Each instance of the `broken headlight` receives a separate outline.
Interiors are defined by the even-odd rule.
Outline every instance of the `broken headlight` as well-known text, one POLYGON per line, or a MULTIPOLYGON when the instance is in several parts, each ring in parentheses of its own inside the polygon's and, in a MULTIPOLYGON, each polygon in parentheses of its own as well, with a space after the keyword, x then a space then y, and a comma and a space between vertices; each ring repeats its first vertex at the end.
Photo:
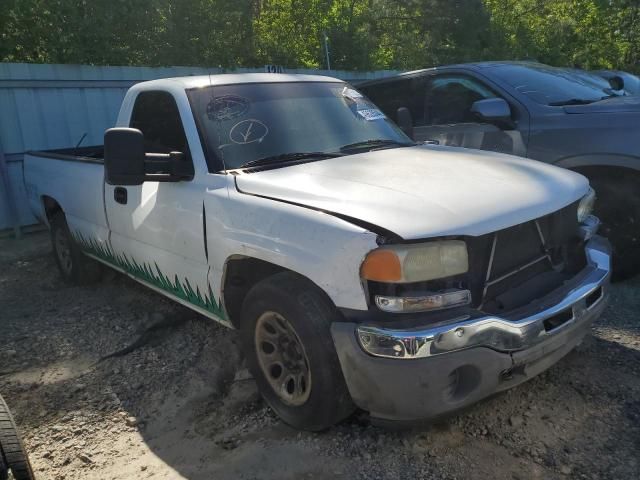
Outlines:
POLYGON ((452 276, 468 272, 468 254, 465 242, 458 240, 445 240, 408 245, 393 245, 381 247, 368 253, 361 266, 361 274, 363 279, 380 282, 391 283, 405 283, 420 282, 452 276))
MULTIPOLYGON (((362 263, 361 270, 361 277, 367 281, 387 284, 411 284, 446 278, 466 273, 469 267, 467 248, 465 242, 457 240, 444 240, 408 245, 394 245, 384 246, 369 252, 362 263)), ((469 304, 472 296, 468 290, 450 289, 445 291, 413 291, 409 294, 375 294, 374 299, 376 306, 381 310, 392 313, 416 312, 442 309, 469 304)))
POLYGON ((588 192, 582 198, 579 203, 577 213, 578 221, 580 224, 584 223, 589 216, 592 212, 595 204, 596 196, 595 191, 590 187, 588 192))

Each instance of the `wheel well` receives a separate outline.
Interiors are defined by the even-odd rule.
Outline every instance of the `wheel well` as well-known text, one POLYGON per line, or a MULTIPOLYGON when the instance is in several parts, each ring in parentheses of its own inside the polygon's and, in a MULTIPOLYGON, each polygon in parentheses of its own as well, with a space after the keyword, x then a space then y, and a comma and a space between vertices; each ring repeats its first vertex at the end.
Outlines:
POLYGON ((612 166, 584 166, 580 167, 575 167, 570 169, 587 177, 590 181, 604 179, 615 181, 640 181, 640 171, 631 168, 612 166))
POLYGON ((50 221, 56 213, 63 211, 61 207, 56 200, 51 197, 44 195, 42 199, 47 220, 50 221))
POLYGON ((289 270, 280 266, 261 260, 249 257, 230 258, 227 262, 225 270, 223 285, 224 304, 232 324, 237 327, 239 326, 239 320, 243 302, 247 294, 252 287, 262 280, 272 275, 289 270))
POLYGON ((625 197, 626 201, 632 204, 640 205, 640 194, 638 194, 640 185, 640 172, 633 169, 622 167, 600 166, 585 166, 571 169, 588 178, 596 193, 598 200, 596 204, 598 209, 602 209, 606 206, 604 202, 619 202, 621 196, 625 197))

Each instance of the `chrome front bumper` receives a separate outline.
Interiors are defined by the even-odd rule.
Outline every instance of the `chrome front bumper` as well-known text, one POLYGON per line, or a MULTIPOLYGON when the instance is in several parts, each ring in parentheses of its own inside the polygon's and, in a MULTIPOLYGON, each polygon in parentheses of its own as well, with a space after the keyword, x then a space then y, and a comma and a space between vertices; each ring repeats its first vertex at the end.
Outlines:
POLYGON ((360 345, 364 351, 373 356, 400 359, 426 358, 472 347, 486 347, 503 352, 517 351, 531 347, 546 340, 574 324, 579 323, 605 299, 603 287, 610 275, 610 254, 607 242, 600 237, 595 237, 586 244, 587 267, 567 285, 556 290, 536 304, 509 313, 508 318, 491 315, 467 315, 439 325, 405 330, 397 330, 383 327, 362 325, 356 328, 356 334, 360 345))
POLYGON ((606 306, 610 273, 610 248, 606 240, 595 236, 586 245, 588 264, 582 271, 563 286, 531 305, 502 316, 476 314, 424 326, 432 317, 427 314, 421 328, 393 329, 371 323, 339 322, 332 324, 331 330, 344 378, 354 403, 377 420, 397 422, 431 419, 459 410, 493 394, 515 386, 539 374, 557 362, 579 344, 606 306))

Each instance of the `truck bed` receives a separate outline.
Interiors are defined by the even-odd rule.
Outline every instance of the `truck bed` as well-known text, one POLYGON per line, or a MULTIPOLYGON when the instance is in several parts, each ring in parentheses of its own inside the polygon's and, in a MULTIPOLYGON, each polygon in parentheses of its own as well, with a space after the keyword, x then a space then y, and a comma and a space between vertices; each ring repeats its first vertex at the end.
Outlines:
POLYGON ((40 158, 70 161, 96 163, 103 164, 104 148, 103 144, 96 146, 92 146, 73 148, 55 149, 43 151, 33 151, 27 152, 27 155, 40 158))
POLYGON ((24 159, 24 173, 25 185, 31 209, 42 222, 47 223, 56 203, 65 213, 67 222, 72 232, 92 238, 108 239, 108 226, 104 203, 104 183, 103 146, 90 146, 79 148, 70 148, 42 151, 26 152, 24 159))

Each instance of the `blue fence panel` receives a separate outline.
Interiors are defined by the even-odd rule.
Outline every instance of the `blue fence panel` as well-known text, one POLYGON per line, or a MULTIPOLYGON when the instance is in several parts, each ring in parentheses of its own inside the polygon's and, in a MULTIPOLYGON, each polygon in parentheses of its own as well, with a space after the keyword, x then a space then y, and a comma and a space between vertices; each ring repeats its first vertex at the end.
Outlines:
MULTIPOLYGON (((4 152, 11 192, 16 208, 18 221, 21 226, 30 225, 37 222, 28 209, 22 173, 22 160, 24 152, 32 150, 45 150, 75 146, 85 133, 83 146, 102 144, 104 131, 115 124, 121 102, 130 86, 140 81, 178 76, 235 73, 264 72, 263 68, 228 70, 217 68, 183 67, 138 67, 30 64, 0 63, 0 154, 4 152)), ((399 73, 395 71, 364 72, 288 69, 286 73, 300 73, 326 75, 352 81, 379 78, 399 73)), ((0 181, 0 230, 13 227, 10 205, 4 183, 0 181)), ((0 170, 0 180, 3 174, 0 170)))

